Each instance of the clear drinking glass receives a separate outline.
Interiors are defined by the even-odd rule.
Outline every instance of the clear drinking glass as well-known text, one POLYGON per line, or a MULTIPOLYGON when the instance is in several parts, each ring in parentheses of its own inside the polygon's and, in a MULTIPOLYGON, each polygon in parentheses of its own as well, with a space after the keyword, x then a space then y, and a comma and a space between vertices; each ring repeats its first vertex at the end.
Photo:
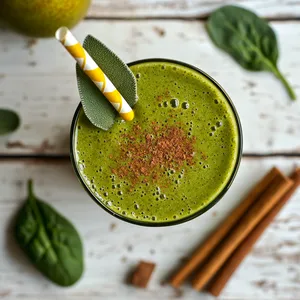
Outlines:
POLYGON ((118 218, 133 224, 147 226, 151 227, 164 226, 174 225, 183 223, 192 219, 199 216, 214 206, 225 194, 228 190, 232 183, 237 173, 242 155, 242 146, 243 140, 241 124, 239 118, 238 114, 230 98, 224 90, 217 81, 201 70, 193 66, 179 61, 164 59, 146 59, 133 62, 128 64, 129 67, 138 64, 153 62, 162 62, 171 63, 186 67, 198 72, 204 76, 212 82, 221 92, 225 97, 234 115, 236 123, 238 130, 238 153, 236 161, 235 166, 228 181, 226 185, 218 195, 210 202, 204 207, 198 211, 192 214, 180 219, 176 220, 171 220, 167 222, 151 222, 139 220, 132 219, 125 216, 110 209, 95 196, 91 190, 86 184, 81 175, 78 164, 75 158, 75 154, 76 126, 79 114, 82 108, 82 104, 79 104, 75 112, 71 126, 70 135, 70 153, 71 161, 75 171, 76 175, 86 191, 95 202, 103 209, 112 215, 118 218))

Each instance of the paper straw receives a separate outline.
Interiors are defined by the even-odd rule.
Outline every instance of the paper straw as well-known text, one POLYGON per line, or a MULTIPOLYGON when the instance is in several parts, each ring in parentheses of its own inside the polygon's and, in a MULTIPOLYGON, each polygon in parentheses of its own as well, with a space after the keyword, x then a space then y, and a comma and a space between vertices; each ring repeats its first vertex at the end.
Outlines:
POLYGON ((77 62, 80 67, 85 73, 94 83, 118 112, 123 119, 127 121, 131 121, 134 117, 134 113, 132 109, 127 102, 109 79, 82 46, 76 39, 67 27, 60 27, 56 32, 55 37, 66 49, 77 62))

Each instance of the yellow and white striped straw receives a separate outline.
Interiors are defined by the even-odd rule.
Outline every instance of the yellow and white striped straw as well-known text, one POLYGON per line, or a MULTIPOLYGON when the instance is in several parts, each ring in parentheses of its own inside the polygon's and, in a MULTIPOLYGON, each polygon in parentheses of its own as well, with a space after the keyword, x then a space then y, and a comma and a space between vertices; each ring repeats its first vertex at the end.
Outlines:
POLYGON ((66 49, 75 59, 80 67, 85 73, 94 83, 118 112, 123 119, 127 121, 131 121, 134 117, 134 113, 132 109, 127 102, 116 88, 110 80, 82 46, 76 39, 67 27, 60 27, 56 32, 55 37, 66 49))

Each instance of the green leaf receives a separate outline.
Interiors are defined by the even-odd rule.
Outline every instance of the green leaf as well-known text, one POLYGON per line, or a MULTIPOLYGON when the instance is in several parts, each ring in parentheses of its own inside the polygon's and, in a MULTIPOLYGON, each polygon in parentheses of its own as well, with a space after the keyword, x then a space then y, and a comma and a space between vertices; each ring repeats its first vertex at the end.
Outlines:
POLYGON ((63 286, 69 286, 75 283, 81 276, 83 272, 83 249, 80 237, 74 226, 65 218, 49 205, 36 198, 32 189, 32 181, 28 181, 28 198, 17 217, 15 232, 15 236, 18 243, 32 262, 44 275, 57 284, 63 286))
POLYGON ((296 96, 293 90, 284 77, 278 69, 277 64, 278 57, 279 55, 277 41, 275 33, 265 20, 262 19, 252 12, 241 7, 228 5, 220 8, 213 12, 209 18, 207 25, 208 34, 216 45, 228 53, 243 67, 248 70, 255 71, 269 71, 275 74, 282 82, 287 90, 291 99, 296 99, 296 96))
POLYGON ((20 119, 18 115, 14 111, 6 109, 0 109, 0 135, 4 135, 10 133, 14 131, 19 127, 20 123, 20 119))
MULTIPOLYGON (((131 107, 133 107, 137 101, 137 88, 135 76, 124 62, 102 43, 89 34, 84 41, 83 46, 111 81, 126 100, 131 107)), ((117 112, 105 97, 98 89, 88 76, 82 71, 78 65, 76 65, 76 69, 78 86, 80 96, 84 111, 86 115, 92 124, 104 130, 108 130, 114 123, 114 120, 118 114, 117 112)))

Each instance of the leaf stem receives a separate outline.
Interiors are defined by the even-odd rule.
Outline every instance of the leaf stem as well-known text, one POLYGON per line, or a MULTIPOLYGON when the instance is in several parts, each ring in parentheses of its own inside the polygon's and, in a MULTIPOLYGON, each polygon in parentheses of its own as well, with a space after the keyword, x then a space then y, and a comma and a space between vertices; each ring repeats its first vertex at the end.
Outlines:
POLYGON ((294 91, 288 82, 283 75, 279 70, 276 66, 274 72, 277 77, 283 84, 287 91, 289 95, 292 100, 296 100, 296 95, 294 91))
POLYGON ((28 187, 28 196, 29 198, 33 198, 34 197, 33 190, 33 182, 31 178, 29 181, 28 179, 28 185, 27 183, 28 187))

